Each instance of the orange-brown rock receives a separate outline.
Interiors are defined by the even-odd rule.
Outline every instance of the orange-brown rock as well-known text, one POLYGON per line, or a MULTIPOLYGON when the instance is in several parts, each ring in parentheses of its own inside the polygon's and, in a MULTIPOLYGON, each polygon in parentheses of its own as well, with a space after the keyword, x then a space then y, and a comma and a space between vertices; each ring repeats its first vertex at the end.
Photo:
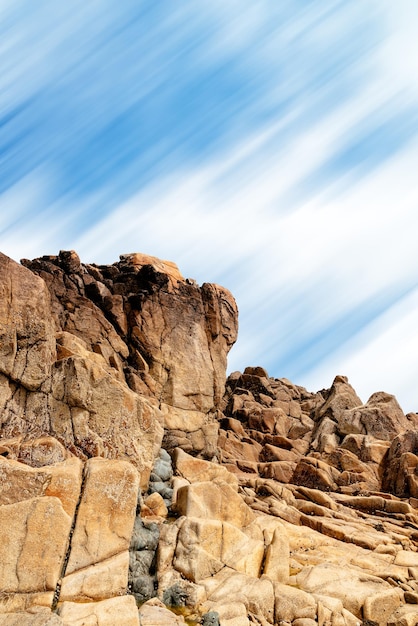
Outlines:
POLYGON ((0 589, 0 624, 78 625, 185 623, 161 604, 178 609, 193 622, 226 626, 359 626, 361 621, 372 626, 416 626, 418 591, 418 414, 404 414, 394 397, 379 391, 364 404, 344 376, 336 376, 331 388, 312 393, 284 378, 272 378, 259 366, 232 373, 225 384, 226 355, 237 335, 237 309, 231 294, 219 286, 206 283, 200 289, 193 280, 184 279, 175 264, 138 253, 122 255, 119 262, 108 266, 83 264, 73 250, 17 264, 0 255, 0 589))

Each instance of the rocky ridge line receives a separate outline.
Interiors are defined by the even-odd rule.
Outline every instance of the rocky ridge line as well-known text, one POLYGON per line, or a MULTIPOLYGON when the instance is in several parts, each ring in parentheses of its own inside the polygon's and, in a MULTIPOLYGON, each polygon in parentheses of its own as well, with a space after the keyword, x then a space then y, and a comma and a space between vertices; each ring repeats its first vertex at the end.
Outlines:
POLYGON ((140 254, 123 255, 113 266, 83 265, 73 251, 17 264, 0 254, 0 522, 0 625, 119 624, 150 626, 191 623, 207 626, 290 626, 418 625, 418 479, 417 413, 404 414, 393 396, 379 391, 363 404, 344 376, 337 376, 330 389, 311 393, 285 379, 273 379, 259 366, 225 377, 227 353, 237 337, 237 307, 229 291, 208 283, 199 288, 193 280, 183 278, 175 264, 140 254))

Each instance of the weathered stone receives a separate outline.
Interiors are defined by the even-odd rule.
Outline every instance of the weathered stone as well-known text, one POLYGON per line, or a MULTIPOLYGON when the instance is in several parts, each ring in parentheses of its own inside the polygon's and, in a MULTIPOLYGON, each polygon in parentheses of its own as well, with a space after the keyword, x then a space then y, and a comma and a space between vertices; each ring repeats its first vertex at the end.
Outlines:
POLYGON ((285 530, 277 528, 275 531, 271 542, 267 548, 263 572, 267 576, 274 582, 288 583, 289 577, 289 541, 285 530))
POLYGON ((86 462, 86 481, 80 504, 72 541, 72 547, 67 567, 68 574, 102 561, 129 549, 136 508, 139 479, 138 473, 132 465, 124 461, 111 461, 95 458, 86 462))
POLYGON ((401 550, 396 553, 394 564, 408 567, 418 567, 418 552, 415 552, 407 550, 401 550))
POLYGON ((387 626, 418 626, 418 615, 416 607, 406 605, 399 608, 390 616, 387 626))
POLYGON ((204 606, 209 610, 215 610, 220 613, 220 605, 229 605, 231 601, 243 603, 246 607, 248 611, 265 619, 268 623, 273 623, 274 611, 274 595, 272 582, 267 578, 258 579, 247 576, 225 567, 220 572, 208 579, 201 581, 201 584, 205 586, 208 597, 208 601, 204 606))
POLYGON ((178 430, 186 432, 194 432, 201 428, 204 424, 206 419, 206 415, 204 412, 195 410, 188 410, 169 405, 165 403, 161 405, 161 409, 164 419, 164 427, 171 430, 178 430))
POLYGON ((22 613, 27 612, 32 613, 43 610, 49 612, 54 599, 54 591, 46 591, 48 592, 26 593, 16 593, 10 594, 4 593, 0 595, 0 614, 22 613))
POLYGON ((410 423, 403 413, 394 396, 381 392, 372 395, 366 404, 360 407, 348 410, 342 413, 338 419, 338 426, 341 433, 346 434, 355 433, 371 435, 377 439, 387 440, 393 438, 401 432, 408 429, 410 423))
POLYGON ((369 596, 384 592, 390 588, 387 582, 375 576, 369 575, 350 569, 345 569, 325 562, 319 565, 308 567, 298 574, 296 578, 299 587, 309 593, 313 593, 332 596, 340 599, 346 609, 358 617, 362 616, 362 608, 365 601, 369 596))
POLYGON ((175 614, 171 611, 167 609, 165 605, 161 601, 154 597, 153 599, 149 600, 142 605, 139 610, 139 624, 142 626, 178 626, 186 624, 183 617, 175 614))
POLYGON ((255 577, 259 576, 264 553, 264 546, 263 542, 252 539, 235 527, 227 523, 216 520, 203 520, 187 517, 182 524, 178 536, 174 564, 175 568, 192 581, 197 582, 217 572, 225 565, 250 576, 255 577))
POLYGON ((317 612, 317 602, 313 596, 303 590, 280 583, 274 583, 275 607, 275 622, 282 620, 292 622, 299 618, 304 618, 315 619, 317 612))
POLYGON ((93 600, 96 601, 115 596, 123 596, 126 592, 128 583, 129 551, 125 551, 68 575, 63 577, 60 593, 60 601, 85 602, 93 600))
POLYGON ((333 491, 337 490, 337 482, 339 474, 338 470, 337 470, 321 460, 314 458, 304 457, 298 462, 293 475, 293 482, 298 485, 302 485, 311 488, 316 488, 325 491, 333 491))
POLYGON ((0 569, 0 588, 3 593, 33 593, 39 591, 55 590, 61 571, 66 551, 71 524, 71 518, 64 510, 59 498, 43 496, 29 499, 0 507, 0 561, 2 565, 0 569), (51 526, 55 530, 51 534, 51 526))
POLYGON ((48 435, 27 440, 21 435, 10 439, 0 439, 0 454, 7 456, 7 460, 16 460, 29 466, 34 467, 42 467, 62 462, 73 456, 58 440, 53 437, 48 435))
POLYGON ((141 515, 144 517, 156 516, 159 517, 167 517, 168 513, 168 510, 163 498, 159 493, 155 492, 150 495, 146 497, 141 508, 141 515))
POLYGON ((99 602, 90 602, 86 603, 72 602, 67 601, 62 603, 58 611, 64 626, 114 626, 121 623, 125 626, 140 626, 137 607, 133 596, 122 596, 103 600, 99 602))
POLYGON ((56 401, 52 425, 54 432, 69 445, 75 446, 88 456, 101 456, 109 458, 125 458, 134 463, 142 474, 142 484, 146 484, 155 459, 155 449, 160 447, 163 433, 159 411, 147 398, 141 398, 94 361, 76 356, 72 356, 58 362, 53 372, 53 394, 56 401), (67 407, 71 407, 70 417, 67 412, 67 407), (70 430, 66 427, 69 421, 70 430))
POLYGON ((363 617, 371 623, 375 623, 379 625, 387 624, 391 616, 399 607, 402 604, 404 597, 403 591, 399 589, 391 589, 365 598, 363 609, 363 617))
POLYGON ((3 626, 64 626, 64 623, 60 617, 48 610, 37 613, 29 612, 10 613, 0 614, 0 625, 3 626))
POLYGON ((44 281, 36 276, 31 272, 0 253, 0 372, 29 390, 37 390, 49 377, 52 363, 55 359, 55 327, 50 308, 50 297, 44 281))
POLYGON ((11 504, 43 495, 48 496, 55 496, 60 499, 65 512, 72 518, 78 501, 82 479, 82 462, 76 456, 58 464, 36 469, 12 460, 5 459, 0 456, 0 504, 11 504))
MULTIPOLYGON (((245 604, 241 602, 231 600, 231 601, 223 603, 217 602, 207 602, 205 605, 205 609, 210 607, 209 612, 205 615, 217 615, 219 620, 212 619, 210 622, 206 621, 209 625, 215 624, 215 626, 219 624, 223 626, 250 626, 250 622, 248 618, 248 610, 245 604)), ((205 622, 201 622, 203 626, 205 625, 205 622)))
POLYGON ((177 495, 176 508, 179 514, 191 517, 196 517, 204 519, 213 519, 227 522, 241 528, 246 526, 254 520, 254 515, 234 489, 227 483, 200 482, 185 486, 180 488, 177 495))
POLYGON ((179 448, 174 451, 173 460, 177 473, 191 483, 209 481, 216 483, 223 482, 228 483, 234 490, 238 490, 238 479, 221 465, 200 459, 196 459, 179 448))

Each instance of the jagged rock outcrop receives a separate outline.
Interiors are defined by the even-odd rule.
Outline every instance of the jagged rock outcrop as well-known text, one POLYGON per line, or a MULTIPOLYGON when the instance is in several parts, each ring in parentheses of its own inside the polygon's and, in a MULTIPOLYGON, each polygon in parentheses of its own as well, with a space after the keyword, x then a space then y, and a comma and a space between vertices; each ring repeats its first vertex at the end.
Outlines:
MULTIPOLYGON (((216 453, 217 423, 213 416, 224 392, 227 353, 237 338, 237 309, 234 299, 227 290, 217 285, 206 283, 200 288, 193 280, 184 280, 175 264, 140 254, 123 255, 118 263, 108 266, 81 264, 75 252, 62 252, 58 255, 21 262, 44 281, 51 296, 51 310, 58 336, 58 356, 63 362, 57 375, 57 384, 68 378, 69 372, 82 381, 94 379, 96 389, 97 366, 106 370, 114 380, 124 386, 124 394, 118 386, 104 404, 113 404, 115 395, 123 406, 141 398, 137 419, 144 430, 158 422, 159 410, 163 416, 166 432, 165 448, 172 449, 178 445, 210 458, 216 453), (125 384, 137 395, 132 397, 125 384), (79 356, 84 356, 85 360, 81 365, 79 356)), ((64 403, 89 412, 75 415, 75 445, 89 456, 103 453, 101 446, 111 446, 110 441, 101 441, 100 425, 90 425, 92 415, 104 412, 94 403, 89 405, 84 397, 73 396, 78 390, 78 379, 76 385, 62 389, 64 403)), ((106 377, 96 396, 102 398, 109 383, 106 377)), ((141 452, 129 450, 128 455, 143 454, 141 445, 141 452)), ((121 421, 126 420, 126 414, 121 410, 121 421)), ((126 424, 130 433, 135 424, 126 424)))
POLYGON ((404 415, 394 396, 378 391, 364 405, 344 376, 337 376, 330 389, 312 393, 284 379, 274 379, 261 367, 249 367, 225 379, 227 354, 237 335, 237 309, 231 293, 216 285, 197 286, 193 280, 183 278, 175 264, 140 254, 124 255, 111 266, 84 265, 73 251, 17 264, 0 254, 0 624, 45 626, 202 624, 206 626, 418 626, 418 414, 404 415))

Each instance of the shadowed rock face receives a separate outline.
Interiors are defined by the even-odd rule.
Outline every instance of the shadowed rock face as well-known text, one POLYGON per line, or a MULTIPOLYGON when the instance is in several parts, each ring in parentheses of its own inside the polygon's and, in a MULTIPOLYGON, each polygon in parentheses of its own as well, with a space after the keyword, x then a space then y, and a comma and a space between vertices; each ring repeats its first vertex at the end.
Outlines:
POLYGON ((330 492, 336 492, 353 495, 363 492, 382 491, 405 497, 416 496, 417 491, 414 471, 418 464, 416 436, 418 421, 417 414, 404 415, 394 396, 382 392, 374 393, 364 405, 344 376, 337 376, 329 390, 311 393, 285 379, 273 379, 261 368, 247 368, 243 374, 236 372, 227 381, 219 441, 223 461, 231 471, 242 477, 253 475, 330 492))
MULTIPOLYGON (((206 283, 200 288, 191 280, 184 280, 175 264, 140 254, 123 255, 118 263, 108 266, 81 264, 75 252, 62 252, 58 255, 21 262, 43 280, 50 294, 50 306, 57 333, 58 356, 63 362, 56 367, 58 380, 67 379, 69 368, 79 380, 94 377, 92 359, 124 387, 123 405, 135 402, 138 395, 142 398, 136 419, 145 426, 154 423, 159 410, 163 416, 166 427, 165 447, 171 449, 179 445, 190 451, 210 458, 216 453, 217 423, 213 417, 224 392, 227 354, 237 337, 237 307, 231 294, 220 286, 206 283), (79 339, 90 362, 87 368, 77 361, 81 349, 79 339)), ((91 430, 91 415, 98 412, 97 407, 87 407, 84 399, 74 398, 74 387, 63 390, 65 404, 89 411, 90 417, 76 415, 77 433, 88 423, 79 439, 84 454, 104 454, 94 433, 101 429, 96 424, 91 430)), ((15 271, 24 272, 16 263, 15 271)), ((103 396, 104 388, 98 391, 103 396)))
POLYGON ((175 265, 142 255, 124 255, 120 262, 110 266, 82 265, 75 252, 62 252, 58 255, 23 262, 23 267, 4 256, 0 256, 1 324, 0 373, 1 434, 18 459, 20 444, 13 439, 52 436, 56 439, 56 458, 50 449, 50 460, 60 460, 65 454, 60 446, 82 458, 96 456, 130 459, 144 475, 145 484, 161 443, 164 419, 167 425, 166 438, 173 448, 183 441, 184 447, 211 457, 216 453, 217 423, 213 416, 224 390, 227 353, 237 337, 237 309, 232 296, 225 289, 207 283, 201 288, 183 279, 175 265))
POLYGON ((184 280, 175 264, 140 254, 122 255, 120 262, 107 266, 81 264, 75 252, 62 252, 57 256, 21 262, 44 280, 50 292, 53 315, 57 329, 71 333, 85 341, 89 350, 102 355, 108 364, 124 375, 131 386, 140 389, 143 394, 158 398, 160 402, 181 409, 208 413, 221 401, 225 384, 226 357, 237 336, 237 307, 231 294, 226 289, 206 282, 200 289, 193 280, 184 280))
POLYGON ((228 626, 360 626, 416 626, 418 622, 418 414, 404 415, 394 396, 378 391, 364 405, 344 376, 336 376, 331 388, 313 393, 284 379, 271 378, 263 367, 250 367, 225 377, 227 353, 237 337, 237 307, 230 293, 217 285, 184 280, 175 264, 137 253, 122 256, 113 266, 84 265, 73 251, 17 264, 0 254, 0 624, 80 624, 149 626, 194 623, 228 626), (139 613, 134 600, 142 603, 139 613))

